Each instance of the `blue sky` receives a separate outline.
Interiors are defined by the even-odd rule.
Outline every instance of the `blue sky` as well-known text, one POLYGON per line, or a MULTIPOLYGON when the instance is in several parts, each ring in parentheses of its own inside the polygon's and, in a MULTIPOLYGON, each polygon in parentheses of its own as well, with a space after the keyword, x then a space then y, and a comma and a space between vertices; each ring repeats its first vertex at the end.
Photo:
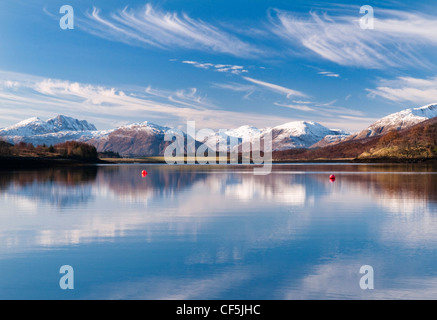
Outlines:
POLYGON ((46 119, 61 114, 88 120, 101 129, 147 120, 162 125, 185 127, 186 120, 195 121, 197 128, 226 129, 248 124, 261 128, 298 120, 315 121, 332 128, 357 131, 385 115, 405 109, 437 102, 437 6, 430 1, 412 2, 340 1, 336 3, 300 1, 249 1, 229 0, 127 1, 91 0, 33 1, 18 0, 0 3, 0 128, 34 116, 46 119), (62 30, 58 24, 62 16, 58 11, 62 5, 71 5, 74 10, 74 30, 62 30), (375 18, 373 29, 360 29, 360 8, 363 4, 372 6, 375 18))

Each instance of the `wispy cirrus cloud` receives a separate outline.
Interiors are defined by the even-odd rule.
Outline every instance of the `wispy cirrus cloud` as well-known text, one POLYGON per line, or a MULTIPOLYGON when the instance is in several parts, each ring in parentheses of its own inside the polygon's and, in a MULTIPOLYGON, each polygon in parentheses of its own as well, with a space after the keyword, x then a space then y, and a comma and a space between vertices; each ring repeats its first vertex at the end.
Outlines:
POLYGON ((303 111, 307 111, 312 112, 317 111, 305 104, 284 104, 276 102, 274 104, 277 106, 285 107, 288 108, 303 111))
POLYGON ((360 23, 359 6, 352 9, 336 9, 334 13, 345 12, 339 15, 331 16, 326 13, 311 12, 307 15, 302 15, 291 12, 279 10, 274 10, 275 15, 269 16, 272 24, 271 30, 292 45, 294 50, 299 52, 299 48, 304 48, 312 52, 317 56, 340 65, 367 68, 385 68, 405 65, 410 66, 430 66, 429 61, 425 61, 420 51, 425 48, 437 49, 437 21, 434 17, 419 13, 412 13, 401 11, 375 8, 374 29, 360 29, 360 23))
POLYGON ((246 77, 242 77, 247 80, 255 84, 253 85, 247 85, 236 82, 222 83, 214 83, 213 87, 232 91, 245 93, 244 99, 256 92, 265 89, 281 94, 285 94, 288 100, 284 101, 278 101, 272 102, 272 104, 281 107, 302 111, 315 113, 319 115, 330 116, 333 114, 340 114, 354 116, 364 116, 363 112, 356 110, 340 106, 337 105, 338 101, 334 100, 326 102, 319 102, 312 99, 301 92, 266 82, 246 77), (296 92, 306 96, 300 96, 309 99, 303 100, 289 99, 293 96, 297 96, 296 92))
POLYGON ((256 87, 253 85, 246 85, 239 83, 235 82, 232 82, 228 83, 215 83, 212 85, 213 87, 237 92, 241 92, 244 93, 243 99, 249 99, 250 96, 256 91, 256 87))
POLYGON ((275 84, 255 79, 254 79, 250 77, 244 77, 242 78, 250 82, 268 89, 269 90, 282 94, 285 94, 287 98, 294 97, 307 97, 307 95, 302 92, 288 88, 275 84))
POLYGON ((205 63, 201 63, 196 61, 184 60, 186 61, 182 61, 182 63, 191 65, 195 67, 208 70, 212 70, 218 72, 230 73, 238 75, 239 74, 243 73, 247 73, 249 71, 243 66, 237 65, 221 64, 205 63))
POLYGON ((270 107, 275 106, 279 109, 286 108, 292 110, 294 119, 316 121, 333 128, 340 128, 350 132, 354 132, 363 129, 376 120, 376 118, 365 117, 365 113, 350 107, 343 106, 336 100, 325 102, 321 102, 309 97, 304 97, 307 99, 291 99, 293 95, 289 95, 291 89, 280 86, 262 81, 246 77, 246 80, 254 84, 244 84, 236 82, 222 83, 214 83, 213 87, 232 91, 244 93, 243 99, 258 100, 251 97, 258 92, 265 90, 272 91, 281 95, 285 95, 287 99, 279 98, 265 106, 270 110, 275 110, 270 107))
POLYGON ((369 96, 373 98, 377 96, 396 102, 408 102, 416 104, 423 104, 421 105, 437 102, 437 76, 424 79, 409 77, 399 77, 395 79, 387 80, 380 80, 377 87, 374 89, 367 89, 369 96))
POLYGON ((198 19, 194 19, 184 13, 180 14, 176 12, 167 12, 154 8, 150 3, 144 7, 139 9, 126 8, 111 13, 106 17, 103 16, 98 8, 94 7, 92 11, 86 15, 88 19, 77 25, 93 35, 111 40, 144 47, 156 47, 168 50, 176 48, 182 48, 227 54, 239 57, 253 57, 263 54, 261 50, 248 42, 242 40, 237 36, 229 32, 211 24, 198 19))
POLYGON ((337 78, 341 76, 339 74, 327 71, 320 71, 322 72, 318 72, 318 74, 328 77, 335 77, 337 78))
POLYGON ((314 101, 292 101, 292 103, 285 103, 275 102, 274 105, 302 111, 311 112, 323 116, 330 117, 334 114, 341 117, 344 116, 355 116, 355 120, 360 118, 361 116, 364 121, 364 114, 360 111, 336 105, 337 101, 336 100, 325 103, 322 103, 314 101))

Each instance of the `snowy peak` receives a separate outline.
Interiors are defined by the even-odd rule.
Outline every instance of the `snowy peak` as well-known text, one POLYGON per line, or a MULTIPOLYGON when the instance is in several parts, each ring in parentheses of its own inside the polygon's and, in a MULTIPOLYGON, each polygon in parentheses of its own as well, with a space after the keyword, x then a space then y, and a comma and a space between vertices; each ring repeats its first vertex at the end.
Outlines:
POLYGON ((39 118, 35 117, 22 121, 10 127, 5 128, 0 130, 0 135, 5 136, 17 136, 26 137, 36 135, 41 135, 60 132, 67 131, 79 132, 84 131, 97 131, 96 127, 84 120, 79 120, 66 116, 58 115, 57 117, 44 121, 39 118))
POLYGON ((430 104, 422 107, 411 109, 407 109, 407 111, 410 111, 412 116, 421 117, 428 119, 429 119, 433 118, 437 116, 437 103, 433 103, 435 104, 430 104))
POLYGON ((196 136, 196 139, 200 142, 204 143, 212 148, 216 148, 216 150, 224 152, 230 151, 234 148, 243 142, 253 141, 254 138, 259 137, 262 131, 257 128, 252 126, 245 125, 239 127, 235 129, 219 130, 213 134, 205 137, 196 136))
MULTIPOLYGON (((281 125, 275 127, 272 129, 282 130, 295 129, 299 129, 304 130, 307 126, 308 125, 313 125, 317 124, 315 122, 299 121, 293 121, 291 122, 285 123, 281 125)), ((317 125, 319 125, 318 122, 317 125)))
POLYGON ((34 117, 20 122, 12 126, 0 130, 0 136, 4 137, 9 142, 14 144, 21 141, 38 145, 46 144, 47 145, 54 144, 71 140, 85 141, 96 135, 99 135, 101 132, 97 130, 95 126, 84 120, 78 120, 67 116, 59 115, 51 119, 44 121, 39 118, 34 117))
POLYGON ((308 148, 322 139, 327 136, 333 136, 346 134, 340 130, 332 130, 316 122, 298 121, 294 121, 272 128, 272 146, 273 150, 283 150, 295 148, 308 148))
POLYGON ((33 117, 22 121, 8 128, 0 129, 0 135, 11 135, 16 136, 23 135, 32 135, 36 134, 47 133, 49 129, 46 122, 42 121, 41 118, 33 117))
POLYGON ((150 122, 148 121, 144 121, 144 122, 127 125, 119 127, 115 130, 134 130, 138 131, 140 130, 151 131, 157 133, 162 133, 171 128, 161 126, 150 122))
POLYGON ((242 139, 261 134, 261 130, 257 128, 252 126, 245 125, 231 130, 226 130, 224 133, 228 136, 242 138, 242 139))
POLYGON ((40 119, 41 118, 36 117, 32 117, 32 118, 27 119, 20 122, 11 127, 11 128, 27 126, 36 125, 41 125, 45 122, 40 119))
POLYGON ((279 126, 274 127, 273 130, 280 131, 285 131, 293 136, 299 136, 307 134, 317 134, 315 135, 323 134, 327 134, 331 133, 331 130, 325 127, 320 124, 315 122, 299 121, 292 121, 294 122, 289 122, 279 126))
POLYGON ((96 127, 92 124, 89 123, 85 120, 81 120, 75 119, 71 117, 59 115, 54 118, 47 120, 47 124, 51 131, 51 132, 70 131, 97 131, 96 127))

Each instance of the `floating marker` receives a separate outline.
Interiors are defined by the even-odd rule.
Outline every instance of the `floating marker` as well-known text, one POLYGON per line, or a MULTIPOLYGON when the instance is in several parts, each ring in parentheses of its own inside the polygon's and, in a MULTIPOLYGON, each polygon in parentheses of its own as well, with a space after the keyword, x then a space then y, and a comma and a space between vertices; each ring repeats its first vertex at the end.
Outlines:
POLYGON ((329 177, 329 178, 331 182, 335 181, 335 175, 331 174, 329 177))
POLYGON ((148 174, 146 170, 142 170, 142 177, 144 177, 148 174))

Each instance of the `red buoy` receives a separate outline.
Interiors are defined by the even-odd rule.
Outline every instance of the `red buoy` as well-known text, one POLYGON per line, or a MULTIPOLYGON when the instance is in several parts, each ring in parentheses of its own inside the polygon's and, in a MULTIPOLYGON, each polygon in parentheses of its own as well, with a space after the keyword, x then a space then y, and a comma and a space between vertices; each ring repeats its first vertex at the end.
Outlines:
POLYGON ((330 181, 333 182, 335 181, 335 175, 331 174, 329 177, 330 181))
POLYGON ((148 174, 146 170, 142 170, 142 177, 144 177, 148 174))

